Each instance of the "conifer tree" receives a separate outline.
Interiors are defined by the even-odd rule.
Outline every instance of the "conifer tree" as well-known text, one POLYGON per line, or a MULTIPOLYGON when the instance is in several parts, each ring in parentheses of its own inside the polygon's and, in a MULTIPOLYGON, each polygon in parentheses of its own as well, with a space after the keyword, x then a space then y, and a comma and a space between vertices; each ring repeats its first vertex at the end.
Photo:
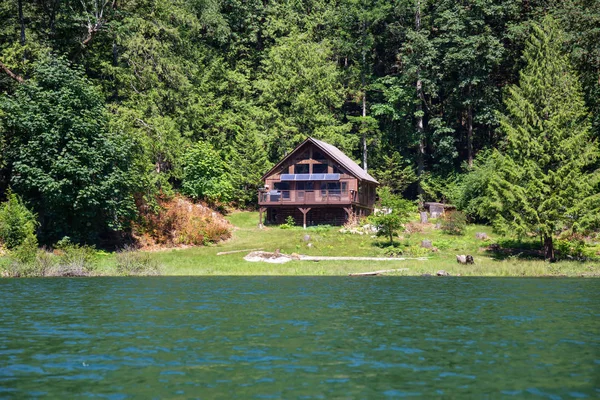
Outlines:
POLYGON ((508 114, 500 116, 501 129, 507 135, 504 151, 495 155, 500 158, 500 166, 496 175, 490 184, 490 202, 494 225, 502 233, 514 233, 520 236, 535 235, 542 239, 546 259, 554 259, 553 236, 567 229, 580 230, 598 219, 598 194, 594 193, 593 184, 595 174, 590 171, 590 165, 597 158, 598 145, 592 141, 590 133, 591 126, 584 104, 581 86, 569 63, 567 55, 560 52, 564 37, 552 17, 546 17, 540 25, 535 25, 524 52, 526 67, 521 71, 519 85, 510 86, 505 101, 508 114))

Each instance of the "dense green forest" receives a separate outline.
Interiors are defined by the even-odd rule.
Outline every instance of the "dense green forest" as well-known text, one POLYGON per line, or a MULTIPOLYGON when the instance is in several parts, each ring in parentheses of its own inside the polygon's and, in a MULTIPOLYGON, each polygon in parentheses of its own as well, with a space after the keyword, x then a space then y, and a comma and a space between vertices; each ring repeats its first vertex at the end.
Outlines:
POLYGON ((277 160, 309 135, 337 145, 397 194, 407 198, 453 202, 472 219, 492 223, 501 231, 547 238, 564 229, 581 232, 597 228, 600 207, 597 152, 600 135, 600 3, 596 0, 337 0, 7 0, 0 3, 0 191, 3 201, 11 192, 19 195, 38 217, 38 237, 47 244, 67 236, 86 243, 106 240, 115 232, 126 232, 143 207, 155 207, 157 197, 179 193, 214 204, 253 207, 261 175, 277 160))

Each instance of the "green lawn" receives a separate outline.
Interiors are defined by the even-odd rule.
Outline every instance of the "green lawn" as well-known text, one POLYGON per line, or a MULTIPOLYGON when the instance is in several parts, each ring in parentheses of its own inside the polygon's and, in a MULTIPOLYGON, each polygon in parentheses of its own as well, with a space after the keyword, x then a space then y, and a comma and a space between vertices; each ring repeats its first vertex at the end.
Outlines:
MULTIPOLYGON (((452 275, 471 276, 535 276, 548 275, 561 276, 600 275, 600 262, 563 261, 551 264, 537 259, 523 259, 519 254, 497 260, 484 248, 498 240, 489 227, 471 224, 463 236, 448 235, 430 225, 422 232, 406 234, 399 241, 405 257, 418 256, 428 256, 428 261, 405 260, 379 262, 375 261, 292 261, 285 264, 251 263, 243 259, 247 252, 217 256, 217 252, 261 248, 266 251, 278 250, 287 254, 295 253, 307 255, 340 256, 385 256, 384 239, 369 235, 345 234, 339 232, 340 227, 326 227, 282 229, 278 227, 268 227, 261 229, 257 228, 258 214, 254 212, 235 212, 227 217, 236 228, 231 239, 225 242, 212 246, 151 252, 151 257, 160 263, 163 275, 345 275, 349 273, 388 269, 408 268, 408 271, 397 272, 401 275, 420 275, 426 273, 433 274, 442 268, 452 275), (456 262, 456 254, 472 254, 475 259, 475 265, 461 265, 456 262), (421 239, 430 239, 438 250, 433 252, 420 249, 421 239), (486 232, 490 238, 487 242, 475 238, 475 232, 486 232), (304 239, 304 235, 311 235, 308 244, 304 239)), ((100 272, 112 274, 114 270, 114 255, 106 254, 100 263, 100 272)), ((524 248, 532 243, 524 243, 524 248)))

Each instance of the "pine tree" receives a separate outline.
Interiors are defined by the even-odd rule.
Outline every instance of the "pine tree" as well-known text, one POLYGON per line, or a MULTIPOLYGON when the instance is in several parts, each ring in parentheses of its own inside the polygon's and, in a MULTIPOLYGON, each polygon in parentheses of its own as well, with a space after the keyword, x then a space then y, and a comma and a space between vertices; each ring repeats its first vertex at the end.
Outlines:
POLYGON ((545 259, 554 259, 553 236, 566 229, 580 230, 590 223, 598 221, 599 194, 594 193, 593 182, 597 174, 590 172, 589 166, 597 158, 598 148, 591 138, 590 131, 591 126, 584 104, 581 86, 569 63, 567 55, 560 52, 564 37, 552 17, 546 17, 540 25, 535 25, 524 52, 526 67, 521 71, 519 85, 509 87, 505 102, 508 114, 500 116, 501 129, 506 135, 506 144, 503 154, 497 154, 501 161, 497 174, 490 184, 491 209, 495 227, 502 233, 512 232, 520 236, 535 235, 543 240, 545 259))

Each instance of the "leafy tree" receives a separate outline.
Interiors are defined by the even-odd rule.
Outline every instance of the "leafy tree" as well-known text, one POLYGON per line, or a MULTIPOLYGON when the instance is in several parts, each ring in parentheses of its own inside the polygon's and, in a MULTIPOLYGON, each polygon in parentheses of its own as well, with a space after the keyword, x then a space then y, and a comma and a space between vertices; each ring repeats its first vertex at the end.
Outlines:
POLYGON ((554 259, 553 236, 565 229, 582 230, 597 220, 600 212, 600 194, 593 191, 594 174, 588 168, 598 155, 597 143, 591 142, 590 123, 583 100, 581 86, 569 63, 568 56, 562 52, 563 36, 554 19, 546 16, 541 25, 535 25, 524 54, 527 65, 521 73, 519 85, 509 87, 506 99, 507 114, 500 116, 501 127, 506 136, 506 144, 497 173, 490 185, 490 209, 495 227, 502 233, 513 232, 520 236, 531 235, 540 236, 543 242, 545 259, 554 259))
POLYGON ((341 123, 341 116, 335 114, 340 111, 344 96, 344 89, 341 84, 340 74, 331 58, 332 54, 329 43, 325 41, 317 43, 312 41, 305 34, 294 34, 281 40, 272 47, 263 63, 263 77, 255 84, 260 93, 259 104, 263 110, 262 122, 267 131, 267 139, 274 158, 279 158, 308 136, 314 136, 345 148, 351 148, 351 142, 345 135, 349 127, 341 123))
POLYGON ((47 240, 54 240, 67 235, 79 240, 97 240, 100 233, 123 229, 127 221, 133 217, 134 207, 132 195, 137 179, 135 171, 129 167, 134 149, 132 142, 125 137, 108 130, 108 116, 104 107, 104 99, 97 89, 85 78, 80 70, 70 68, 69 63, 59 58, 40 62, 36 65, 33 78, 17 88, 13 96, 0 98, 0 121, 7 135, 7 157, 11 174, 11 184, 15 191, 32 204, 40 219, 42 236, 47 240))
POLYGON ((401 194, 410 185, 418 179, 412 166, 407 163, 398 152, 394 152, 390 156, 384 155, 381 168, 377 170, 375 174, 382 185, 390 188, 393 194, 401 194))
POLYGON ((232 200, 233 187, 227 165, 223 160, 218 152, 208 143, 200 141, 187 150, 183 158, 183 169, 182 192, 187 195, 195 199, 204 200, 210 203, 227 202, 232 200))
POLYGON ((253 203, 257 204, 257 198, 258 188, 262 186, 262 175, 269 169, 271 164, 268 160, 265 148, 263 143, 256 133, 249 130, 242 130, 236 139, 234 152, 231 158, 231 173, 236 191, 234 200, 240 205, 245 206, 253 203))
POLYGON ((402 198, 400 196, 393 194, 389 187, 380 187, 377 192, 379 197, 378 205, 380 209, 369 218, 375 226, 377 226, 379 235, 384 235, 388 237, 392 246, 393 244, 393 238, 394 232, 402 227, 403 223, 407 222, 411 213, 416 212, 416 207, 413 202, 402 198))
POLYGON ((0 204, 0 243, 10 249, 14 248, 25 242, 28 238, 36 243, 35 230, 37 223, 36 215, 29 210, 18 195, 14 193, 9 193, 6 202, 0 204))

